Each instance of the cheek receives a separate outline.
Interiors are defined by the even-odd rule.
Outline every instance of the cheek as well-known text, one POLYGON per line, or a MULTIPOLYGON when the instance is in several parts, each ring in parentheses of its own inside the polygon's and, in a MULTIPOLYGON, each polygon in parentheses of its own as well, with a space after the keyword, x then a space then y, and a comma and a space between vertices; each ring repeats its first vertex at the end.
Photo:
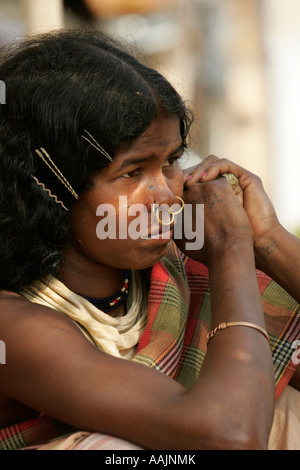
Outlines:
POLYGON ((72 211, 70 215, 70 222, 72 229, 72 243, 82 248, 88 245, 97 241, 96 229, 97 221, 100 219, 96 217, 97 205, 93 198, 89 195, 83 195, 81 199, 74 205, 72 211))
POLYGON ((92 249, 97 241, 96 228, 96 218, 92 221, 90 217, 83 217, 79 219, 77 216, 72 224, 72 245, 76 247, 81 251, 85 251, 91 247, 92 249))
MULTIPOLYGON (((104 213, 100 217, 100 214, 97 215, 97 210, 101 205, 105 204, 97 191, 90 191, 87 202, 84 198, 77 206, 70 219, 74 236, 73 241, 81 246, 81 249, 89 250, 97 250, 111 247, 115 244, 114 239, 108 239, 104 240, 98 237, 97 233, 97 229, 101 231, 102 227, 108 220, 104 213)), ((134 216, 129 216, 128 211, 132 204, 141 204, 148 207, 148 200, 153 204, 153 194, 149 193, 149 186, 148 184, 143 187, 126 196, 126 203, 119 200, 119 195, 122 192, 116 189, 113 193, 108 191, 109 195, 106 199, 106 204, 109 200, 109 205, 114 208, 115 212, 116 237, 119 237, 120 216, 122 220, 126 219, 126 225, 130 224, 134 216)), ((180 167, 169 177, 166 175, 167 185, 175 196, 182 196, 184 188, 184 175, 180 167)), ((114 233, 113 221, 109 226, 114 233)), ((122 244, 127 242, 122 240, 122 244)), ((106 226, 105 230, 109 229, 106 226)))

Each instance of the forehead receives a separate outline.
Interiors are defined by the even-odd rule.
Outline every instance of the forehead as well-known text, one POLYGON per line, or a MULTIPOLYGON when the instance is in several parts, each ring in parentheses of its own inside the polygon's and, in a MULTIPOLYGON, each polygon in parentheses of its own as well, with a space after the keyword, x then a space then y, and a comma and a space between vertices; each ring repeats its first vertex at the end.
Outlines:
POLYGON ((182 139, 180 129, 180 122, 178 118, 174 117, 170 117, 166 118, 159 118, 154 120, 146 131, 142 135, 135 139, 129 148, 116 154, 115 159, 123 158, 127 156, 137 154, 142 151, 145 152, 153 153, 171 150, 182 143, 182 139))

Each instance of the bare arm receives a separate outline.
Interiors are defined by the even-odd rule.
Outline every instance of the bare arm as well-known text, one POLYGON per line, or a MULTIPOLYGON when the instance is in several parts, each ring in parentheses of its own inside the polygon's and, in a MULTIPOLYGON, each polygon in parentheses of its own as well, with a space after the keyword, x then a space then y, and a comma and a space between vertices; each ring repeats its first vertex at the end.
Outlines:
POLYGON ((192 184, 195 180, 199 180, 206 182, 216 178, 220 174, 226 172, 233 173, 239 178, 240 184, 236 191, 237 196, 244 207, 252 226, 253 231, 255 255, 257 267, 263 271, 273 279, 287 291, 300 304, 300 240, 285 230, 279 222, 272 204, 264 190, 263 185, 260 178, 232 162, 225 159, 219 159, 214 156, 210 156, 199 165, 192 169, 193 175, 192 179, 187 185, 192 184), (199 178, 205 170, 207 174, 203 179, 199 178))
MULTIPOLYGON (((58 312, 14 298, 1 300, 0 330, 2 338, 7 344, 7 364, 0 369, 0 394, 14 399, 46 414, 78 428, 112 434, 152 449, 227 449, 266 448, 273 417, 274 399, 274 376, 269 344, 258 331, 243 327, 231 328, 217 333, 210 343, 200 376, 191 389, 186 390, 172 379, 159 372, 138 364, 109 356, 99 351, 89 343, 73 323, 58 312)), ((247 220, 239 203, 235 206, 235 197, 227 187, 225 180, 203 185, 197 185, 185 195, 187 199, 197 201, 197 195, 214 191, 225 196, 217 198, 218 204, 207 211, 207 246, 203 252, 210 271, 213 327, 224 321, 248 321, 264 326, 263 313, 256 277, 252 235, 247 220), (221 236, 215 236, 217 228, 216 223, 221 236)))
POLYGON ((300 304, 300 240, 285 229, 280 225, 279 225, 271 231, 264 234, 256 243, 255 249, 258 264, 260 268, 280 285, 300 304))
MULTIPOLYGON (((254 245, 256 263, 257 267, 263 271, 278 283, 282 287, 300 304, 300 240, 296 237, 288 232, 279 222, 271 202, 265 192, 261 180, 256 176, 232 162, 225 159, 219 159, 214 156, 210 156, 199 165, 186 171, 186 178, 190 173, 193 177, 186 183, 187 187, 195 181, 199 181, 206 182, 217 178, 219 174, 226 172, 234 173, 239 179, 240 185, 235 191, 240 202, 245 208, 253 229, 254 245), (205 176, 201 178, 205 172, 205 176)), ((298 367, 290 383, 295 389, 300 390, 300 368, 298 367)))
MULTIPOLYGON (((70 321, 58 313, 40 306, 20 304, 20 309, 8 312, 1 321, 1 332, 7 332, 3 336, 7 346, 7 364, 0 369, 1 393, 55 418, 79 428, 116 435, 137 443, 143 447, 157 449, 238 448, 264 446, 272 418, 272 393, 269 363, 262 364, 260 355, 264 354, 268 359, 267 342, 257 332, 242 329, 223 332, 214 338, 210 345, 202 374, 193 388, 188 392, 173 380, 158 372, 133 362, 116 359, 100 352, 90 344, 70 321), (256 402, 256 413, 251 409, 256 402)), ((235 313, 230 306, 230 314, 242 319, 243 309, 237 308, 235 313)), ((227 309, 223 306, 221 315, 215 317, 216 322, 222 321, 227 309)), ((228 288, 224 286, 220 293, 225 296, 228 288)), ((227 299, 225 303, 232 306, 232 299, 227 299)), ((237 300, 233 292, 233 299, 237 300)))

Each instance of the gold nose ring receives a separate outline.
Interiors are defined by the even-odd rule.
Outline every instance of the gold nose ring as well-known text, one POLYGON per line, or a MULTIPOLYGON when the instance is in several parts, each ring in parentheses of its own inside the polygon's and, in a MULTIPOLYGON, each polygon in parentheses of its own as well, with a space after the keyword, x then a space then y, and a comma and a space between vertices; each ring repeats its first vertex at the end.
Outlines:
POLYGON ((167 222, 162 221, 159 216, 159 207, 157 208, 153 208, 153 213, 155 217, 160 224, 164 226, 168 226, 172 224, 174 222, 175 216, 182 212, 184 208, 184 203, 183 199, 178 196, 175 196, 175 199, 179 199, 181 203, 181 208, 177 211, 175 211, 175 212, 170 209, 168 211, 171 217, 170 221, 166 223, 167 222))
POLYGON ((169 213, 175 215, 173 216, 177 215, 183 211, 185 203, 184 202, 182 198, 178 196, 175 196, 175 199, 178 199, 181 203, 181 208, 177 211, 175 212, 171 210, 169 210, 169 213))
POLYGON ((161 225, 165 226, 169 226, 174 222, 175 216, 173 213, 169 212, 171 216, 171 218, 169 222, 165 222, 160 219, 159 214, 159 208, 156 208, 155 211, 155 216, 157 220, 161 225))

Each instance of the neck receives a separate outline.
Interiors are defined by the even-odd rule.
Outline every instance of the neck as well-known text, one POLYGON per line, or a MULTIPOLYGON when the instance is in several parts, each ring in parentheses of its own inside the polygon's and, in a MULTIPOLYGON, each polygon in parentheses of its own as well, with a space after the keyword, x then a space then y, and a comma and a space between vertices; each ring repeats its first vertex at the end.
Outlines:
POLYGON ((71 247, 69 247, 65 252, 64 261, 59 278, 69 289, 78 294, 86 297, 95 298, 105 298, 111 296, 121 288, 124 280, 125 270, 119 269, 104 265, 97 264, 83 256, 83 255, 71 247))

